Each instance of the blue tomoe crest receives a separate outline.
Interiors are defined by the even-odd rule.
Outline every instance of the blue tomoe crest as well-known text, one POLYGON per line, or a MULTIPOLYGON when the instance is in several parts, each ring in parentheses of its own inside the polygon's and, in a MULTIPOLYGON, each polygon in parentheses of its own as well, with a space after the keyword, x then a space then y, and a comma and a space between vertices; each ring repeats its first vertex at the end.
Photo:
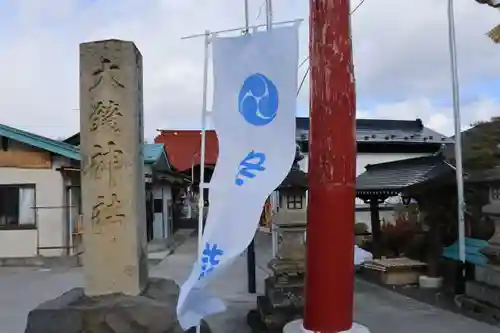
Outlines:
POLYGON ((275 119, 278 109, 279 101, 277 88, 273 82, 263 74, 255 73, 246 78, 240 90, 238 101, 239 107, 239 111, 247 122, 255 126, 263 126, 268 124, 275 119))

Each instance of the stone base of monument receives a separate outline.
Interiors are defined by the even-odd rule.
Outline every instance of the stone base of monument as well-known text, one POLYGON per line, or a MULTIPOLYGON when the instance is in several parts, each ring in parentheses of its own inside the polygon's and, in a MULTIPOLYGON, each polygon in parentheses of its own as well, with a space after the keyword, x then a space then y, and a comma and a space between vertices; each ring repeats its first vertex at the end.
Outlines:
MULTIPOLYGON (((54 299, 43 303, 29 313, 25 333, 84 333, 88 332, 99 333, 149 332, 154 333, 181 333, 185 331, 179 326, 176 315, 176 305, 179 292, 179 287, 174 281, 165 279, 151 278, 145 291, 140 296, 129 296, 121 294, 117 294, 95 297, 89 297, 84 294, 83 288, 75 288, 54 299)), ((210 329, 206 322, 202 322, 201 333, 211 333, 210 329)), ((194 333, 197 329, 193 327, 187 331, 194 333)))
POLYGON ((301 317, 303 313, 303 276, 288 276, 282 275, 278 277, 272 276, 265 279, 265 294, 257 297, 257 309, 250 312, 247 317, 248 324, 254 333, 267 332, 281 332, 286 323, 301 317))
MULTIPOLYGON (((304 320, 300 319, 289 323, 284 327, 283 332, 284 333, 313 333, 313 331, 311 331, 304 329, 303 325, 303 321, 304 320)), ((352 327, 350 330, 339 332, 340 333, 370 333, 370 331, 365 326, 355 323, 353 323, 352 327)))

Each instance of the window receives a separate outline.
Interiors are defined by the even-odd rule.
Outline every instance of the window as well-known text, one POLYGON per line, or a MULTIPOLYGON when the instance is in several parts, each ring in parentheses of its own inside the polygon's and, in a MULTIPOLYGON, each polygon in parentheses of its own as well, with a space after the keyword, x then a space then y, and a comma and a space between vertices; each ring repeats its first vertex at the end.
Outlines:
POLYGON ((500 199, 500 188, 491 188, 491 197, 492 201, 499 201, 500 199))
POLYGON ((154 213, 163 213, 163 201, 160 197, 160 199, 154 199, 153 202, 153 209, 154 213))
POLYGON ((35 227, 35 218, 36 214, 35 207, 35 185, 0 185, 0 229, 7 229, 30 228, 35 227))
POLYGON ((303 207, 303 196, 301 195, 290 195, 288 196, 287 197, 287 209, 302 209, 303 207))

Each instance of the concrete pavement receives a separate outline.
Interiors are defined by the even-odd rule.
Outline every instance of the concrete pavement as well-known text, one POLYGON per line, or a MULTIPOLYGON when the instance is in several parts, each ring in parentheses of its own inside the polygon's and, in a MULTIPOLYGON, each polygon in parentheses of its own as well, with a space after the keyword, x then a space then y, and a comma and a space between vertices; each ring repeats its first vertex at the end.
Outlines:
MULTIPOLYGON (((490 333, 499 333, 500 329, 414 300, 392 292, 361 280, 357 280, 355 296, 355 320, 369 328, 374 333, 469 333, 473 332, 490 333)), ((246 313, 251 309, 255 308, 256 296, 247 294, 246 265, 246 258, 242 255, 229 270, 227 278, 216 281, 210 288, 228 302, 228 312, 212 317, 209 321, 215 332, 242 333, 250 333, 245 321, 246 313)), ((154 274, 161 276, 166 276, 180 282, 184 281, 190 271, 193 262, 196 246, 196 240, 194 239, 179 248, 174 255, 169 257, 154 269, 154 274), (173 271, 171 267, 177 267, 173 271)), ((263 281, 268 274, 265 268, 271 256, 271 235, 259 234, 256 239, 257 283, 257 293, 263 294, 263 281)))
MULTIPOLYGON (((356 281, 355 316, 358 322, 369 327, 372 333, 469 333, 473 332, 490 333, 500 332, 500 329, 424 304, 362 281, 356 281)), ((0 268, 0 333, 24 333, 26 318, 29 311, 43 301, 57 296, 74 286, 81 286, 83 282, 81 268, 76 268, 45 271, 29 268, 0 268)), ((228 271, 227 278, 216 281, 210 288, 227 301, 229 310, 208 320, 214 332, 221 333, 251 333, 246 324, 246 313, 255 306, 255 296, 247 294, 246 267, 245 257, 241 256, 228 271)), ((195 258, 196 239, 194 236, 159 264, 151 269, 151 275, 173 279, 182 283, 189 273, 195 258)), ((258 294, 263 292, 263 280, 267 275, 265 267, 271 255, 270 244, 270 235, 259 234, 256 243, 257 275, 258 294)))
POLYGON ((491 326, 460 315, 437 308, 414 300, 360 280, 356 280, 355 303, 355 320, 360 323, 368 327, 372 333, 470 333, 474 332, 489 333, 496 333, 500 332, 500 328, 491 326))
POLYGON ((41 270, 34 268, 10 268, 4 267, 0 269, 0 333, 20 333, 24 332, 28 312, 42 302, 58 296, 69 289, 77 286, 81 286, 83 281, 80 268, 73 268, 66 270, 62 269, 58 270, 41 270))

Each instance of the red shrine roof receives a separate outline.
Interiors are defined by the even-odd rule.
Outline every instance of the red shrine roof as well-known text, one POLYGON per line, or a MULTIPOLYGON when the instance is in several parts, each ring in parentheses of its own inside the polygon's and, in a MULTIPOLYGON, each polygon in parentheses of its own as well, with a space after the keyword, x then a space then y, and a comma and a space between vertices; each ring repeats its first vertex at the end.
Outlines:
MULTIPOLYGON (((160 143, 164 145, 169 161, 173 167, 179 171, 184 171, 192 168, 192 166, 200 164, 201 132, 200 130, 162 130, 160 134, 155 138, 155 143, 160 143)), ((218 157, 218 139, 214 130, 207 130, 206 133, 205 165, 215 165, 218 157)))

